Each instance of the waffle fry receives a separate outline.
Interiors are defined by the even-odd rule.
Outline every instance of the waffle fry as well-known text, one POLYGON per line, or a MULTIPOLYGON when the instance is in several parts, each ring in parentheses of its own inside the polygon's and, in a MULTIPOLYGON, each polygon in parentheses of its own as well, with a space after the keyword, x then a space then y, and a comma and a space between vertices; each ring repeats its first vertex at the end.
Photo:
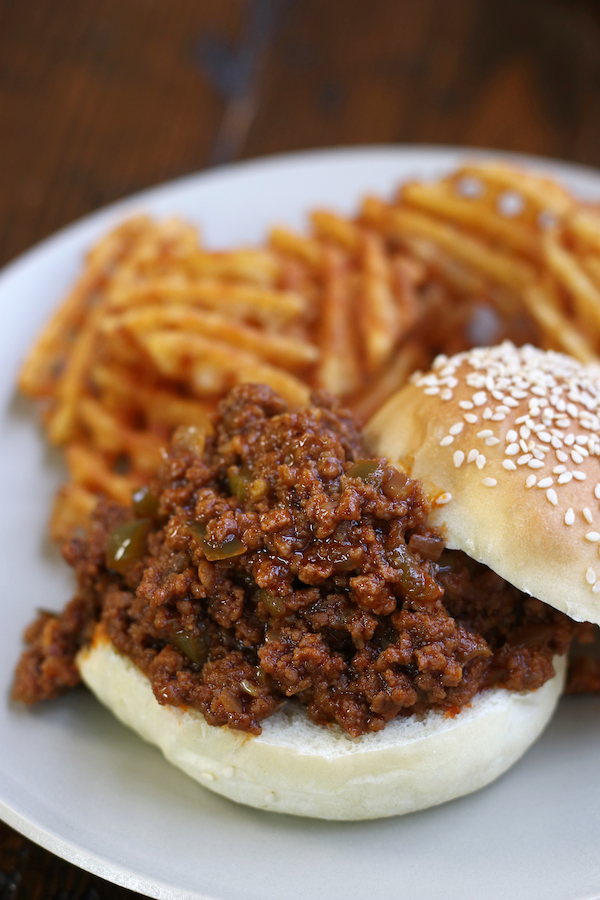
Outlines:
POLYGON ((576 314, 583 328, 589 328, 597 331, 600 326, 600 292, 582 268, 577 259, 568 249, 561 245, 559 235, 553 231, 549 231, 544 237, 543 246, 547 265, 560 286, 568 291, 572 299, 576 314))
POLYGON ((473 203, 471 199, 460 195, 457 191, 454 183, 443 182, 433 185, 412 183, 403 188, 402 197, 403 201, 410 206, 443 218, 460 223, 472 233, 485 235, 512 250, 535 259, 540 258, 540 240, 534 229, 527 224, 517 223, 512 219, 499 216, 492 198, 486 198, 488 202, 473 203))
POLYGON ((105 495, 124 505, 128 504, 131 498, 132 491, 138 486, 135 477, 121 475, 111 470, 105 458, 98 449, 73 442, 68 445, 65 451, 65 459, 72 479, 75 485, 86 488, 97 493, 105 495))
POLYGON ((22 367, 18 383, 20 390, 28 396, 39 397, 52 394, 60 377, 60 371, 70 347, 73 336, 86 319, 94 294, 99 291, 111 272, 126 255, 129 249, 149 224, 145 216, 127 221, 101 241, 89 254, 86 267, 70 294, 52 317, 31 349, 22 367))
POLYGON ((48 526, 49 535, 52 540, 61 543, 67 540, 73 534, 84 527, 96 505, 98 497, 95 492, 72 482, 62 486, 55 497, 48 526))
POLYGON ((393 268, 382 240, 379 236, 371 233, 365 233, 361 244, 362 262, 362 278, 360 287, 359 312, 361 329, 364 341, 366 366, 368 372, 376 372, 388 361, 399 338, 402 328, 401 310, 393 291, 393 278, 401 278, 401 270, 393 268))
POLYGON ((182 304, 176 304, 166 307, 152 305, 126 310, 122 314, 104 317, 101 327, 108 339, 122 328, 135 338, 148 331, 163 328, 172 328, 182 332, 197 333, 219 341, 224 341, 284 368, 297 369, 314 364, 319 359, 319 349, 309 341, 235 322, 223 314, 208 312, 182 304))
POLYGON ((553 180, 498 161, 469 163, 432 184, 412 183, 403 186, 391 205, 376 198, 364 199, 361 220, 400 245, 406 247, 437 273, 441 282, 465 304, 468 297, 486 298, 505 326, 525 316, 538 332, 531 339, 547 347, 561 349, 586 362, 596 361, 600 350, 600 213, 573 197, 553 180))
POLYGON ((321 356, 317 369, 316 378, 317 386, 341 397, 357 388, 359 378, 353 323, 354 306, 349 268, 343 255, 337 248, 325 247, 323 254, 323 265, 324 301, 320 333, 321 356))
POLYGON ((387 210, 382 217, 383 232, 391 237, 400 237, 406 233, 429 239, 452 257, 465 265, 503 285, 510 290, 520 291, 534 280, 534 272, 523 260, 489 246, 483 239, 458 231, 453 227, 421 213, 400 207, 387 210))

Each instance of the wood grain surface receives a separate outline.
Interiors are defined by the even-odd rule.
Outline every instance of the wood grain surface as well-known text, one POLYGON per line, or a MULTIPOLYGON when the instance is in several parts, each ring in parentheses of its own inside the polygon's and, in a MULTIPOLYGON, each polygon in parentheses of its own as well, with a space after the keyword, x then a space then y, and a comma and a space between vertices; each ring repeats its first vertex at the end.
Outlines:
MULTIPOLYGON (((463 144, 535 153, 600 166, 600 4, 588 0, 293 0, 0 0, 0 263, 4 263, 51 232, 102 205, 159 182, 213 165, 260 155, 318 147, 379 143, 463 144)), ((118 900, 135 895, 65 863, 0 823, 0 900, 118 900)))

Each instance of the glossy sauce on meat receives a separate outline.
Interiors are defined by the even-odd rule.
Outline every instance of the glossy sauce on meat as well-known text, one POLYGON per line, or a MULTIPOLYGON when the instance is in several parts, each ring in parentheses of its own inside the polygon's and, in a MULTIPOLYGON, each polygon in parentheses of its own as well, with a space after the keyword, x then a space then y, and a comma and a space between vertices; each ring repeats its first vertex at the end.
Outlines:
POLYGON ((29 645, 17 669, 14 696, 28 703, 57 694, 79 681, 73 657, 100 620, 112 642, 146 674, 160 703, 199 708, 209 723, 259 733, 261 722, 284 702, 302 703, 317 724, 337 723, 353 736, 381 729, 393 716, 419 714, 433 707, 455 713, 480 690, 497 684, 513 690, 536 689, 553 675, 552 655, 566 652, 576 626, 564 615, 518 591, 486 568, 444 548, 442 539, 425 527, 428 506, 419 486, 381 460, 369 460, 352 420, 327 397, 316 397, 313 406, 293 413, 265 386, 245 385, 235 389, 221 405, 211 437, 184 428, 177 433, 155 483, 137 495, 132 510, 99 505, 90 534, 67 545, 64 555, 77 572, 78 592, 61 616, 42 614, 25 635, 29 645))

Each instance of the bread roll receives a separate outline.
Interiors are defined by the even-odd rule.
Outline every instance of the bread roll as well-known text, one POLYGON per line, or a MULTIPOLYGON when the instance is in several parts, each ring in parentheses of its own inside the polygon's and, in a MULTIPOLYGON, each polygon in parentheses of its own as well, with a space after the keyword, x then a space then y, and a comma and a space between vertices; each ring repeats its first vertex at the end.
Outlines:
POLYGON ((472 350, 450 358, 438 357, 431 372, 420 376, 392 397, 365 427, 365 438, 371 450, 422 482, 433 503, 429 524, 441 528, 449 548, 459 549, 489 567, 519 589, 559 609, 577 621, 600 622, 600 386, 599 373, 562 354, 528 346, 518 349, 508 342, 497 347, 472 350))
POLYGON ((93 644, 79 652, 78 665, 84 681, 96 696, 125 724, 162 750, 166 758, 206 787, 233 800, 262 809, 326 819, 357 820, 402 814, 439 804, 483 787, 507 770, 537 738, 550 719, 563 686, 565 659, 555 659, 556 675, 537 691, 517 693, 497 688, 480 694, 454 717, 441 712, 429 712, 425 717, 394 718, 381 732, 351 738, 337 726, 323 727, 311 723, 303 707, 290 703, 264 722, 262 734, 257 737, 228 728, 209 726, 199 711, 159 705, 147 679, 129 659, 115 651, 98 626, 93 644))

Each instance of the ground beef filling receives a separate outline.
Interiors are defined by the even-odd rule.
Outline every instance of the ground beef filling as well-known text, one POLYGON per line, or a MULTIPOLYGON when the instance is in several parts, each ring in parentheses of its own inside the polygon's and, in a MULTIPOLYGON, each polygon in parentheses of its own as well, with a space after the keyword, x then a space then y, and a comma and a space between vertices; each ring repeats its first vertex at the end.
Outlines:
POLYGON ((390 719, 436 708, 454 713, 482 689, 497 685, 513 690, 536 689, 553 675, 552 656, 566 652, 576 627, 566 616, 522 593, 461 553, 445 551, 441 538, 424 527, 428 507, 419 485, 380 460, 369 460, 352 420, 328 398, 316 397, 312 407, 293 413, 266 387, 246 385, 235 389, 221 405, 212 436, 207 438, 191 429, 179 430, 154 484, 136 496, 131 510, 100 504, 88 537, 71 541, 64 554, 77 573, 78 593, 60 616, 43 612, 25 635, 29 645, 18 667, 13 696, 28 703, 56 695, 80 680, 73 658, 100 620, 112 643, 147 675, 159 703, 198 708, 209 722, 259 734, 262 721, 286 701, 303 704, 315 723, 337 723, 352 736, 381 729, 390 719))

